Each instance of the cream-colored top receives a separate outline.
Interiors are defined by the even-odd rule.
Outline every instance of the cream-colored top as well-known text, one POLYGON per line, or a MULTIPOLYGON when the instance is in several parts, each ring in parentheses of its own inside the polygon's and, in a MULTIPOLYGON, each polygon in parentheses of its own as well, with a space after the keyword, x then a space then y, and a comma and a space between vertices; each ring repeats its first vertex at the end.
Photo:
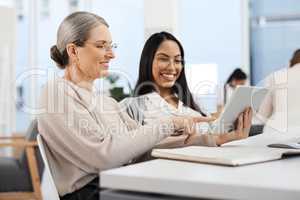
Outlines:
MULTIPOLYGON (((156 92, 152 92, 138 97, 131 97, 127 98, 120 102, 120 106, 122 110, 126 110, 128 114, 131 118, 144 125, 149 124, 155 123, 155 120, 165 117, 176 116, 193 116, 195 117, 202 116, 200 113, 183 104, 183 102, 179 100, 177 108, 170 104, 156 92)), ((212 136, 208 134, 211 127, 209 123, 204 122, 202 123, 196 123, 196 132, 203 135, 197 145, 213 146, 217 146, 212 136)), ((179 138, 169 137, 160 143, 162 148, 179 147, 186 146, 184 143, 184 137, 179 138)))
POLYGON ((38 117, 38 127, 39 131, 46 143, 46 151, 51 171, 56 185, 61 196, 81 188, 97 176, 103 170, 124 165, 133 159, 148 151, 163 139, 174 133, 175 126, 169 118, 159 119, 150 125, 140 126, 125 113, 121 111, 117 102, 109 97, 103 96, 79 87, 72 83, 61 78, 55 78, 47 83, 43 88, 40 100, 40 106, 42 113, 38 117))
POLYGON ((296 64, 291 68, 285 68, 277 71, 268 76, 264 81, 264 86, 270 89, 270 92, 268 93, 259 110, 260 117, 266 117, 268 120, 267 125, 277 129, 279 128, 283 131, 287 131, 289 126, 300 126, 300 89, 300 64, 296 64))

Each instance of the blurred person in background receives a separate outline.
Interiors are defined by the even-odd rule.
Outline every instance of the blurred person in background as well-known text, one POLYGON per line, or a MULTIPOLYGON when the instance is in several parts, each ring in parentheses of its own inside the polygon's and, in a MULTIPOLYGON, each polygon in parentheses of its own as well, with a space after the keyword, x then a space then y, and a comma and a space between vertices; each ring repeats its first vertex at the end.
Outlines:
POLYGON ((238 68, 236 68, 230 75, 224 85, 223 88, 220 89, 218 93, 217 114, 218 115, 221 113, 225 105, 230 99, 231 96, 236 88, 237 87, 241 85, 245 85, 248 77, 247 76, 247 75, 242 69, 238 68))
POLYGON ((270 89, 270 91, 265 98, 259 110, 260 116, 265 123, 269 119, 271 119, 268 125, 286 129, 288 125, 296 126, 300 126, 300 121, 299 123, 300 115, 300 104, 299 106, 300 98, 300 49, 297 49, 293 54, 290 60, 288 67, 279 70, 274 72, 266 77, 263 81, 264 86, 270 89))

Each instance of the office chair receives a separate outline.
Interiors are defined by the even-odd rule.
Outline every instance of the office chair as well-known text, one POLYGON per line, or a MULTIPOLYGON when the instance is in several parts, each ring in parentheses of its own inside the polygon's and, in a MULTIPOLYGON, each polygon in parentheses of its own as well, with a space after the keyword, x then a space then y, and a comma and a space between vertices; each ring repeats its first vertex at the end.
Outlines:
POLYGON ((0 157, 0 200, 27 200, 29 199, 42 200, 40 178, 42 174, 43 170, 43 163, 37 148, 36 136, 38 132, 37 127, 37 122, 35 119, 31 124, 26 133, 25 137, 21 136, 17 137, 0 137, 0 147, 11 147, 15 149, 22 149, 20 156, 16 157, 0 157))

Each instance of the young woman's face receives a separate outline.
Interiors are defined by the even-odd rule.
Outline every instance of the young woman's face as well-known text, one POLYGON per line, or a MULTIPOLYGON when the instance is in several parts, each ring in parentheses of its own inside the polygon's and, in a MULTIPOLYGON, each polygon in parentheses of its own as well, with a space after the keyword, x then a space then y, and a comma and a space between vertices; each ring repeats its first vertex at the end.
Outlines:
POLYGON ((179 46, 178 47, 177 43, 171 40, 164 40, 166 41, 162 42, 155 54, 154 59, 152 65, 152 73, 156 86, 161 89, 167 89, 173 87, 181 72, 183 67, 182 62, 182 58, 179 46))
POLYGON ((244 81, 243 79, 241 80, 233 79, 235 80, 232 80, 231 84, 234 88, 241 85, 245 85, 246 83, 246 78, 244 81))
POLYGON ((85 42, 83 47, 78 47, 78 59, 80 71, 88 78, 92 80, 109 75, 108 74, 109 63, 115 56, 113 52, 111 35, 108 29, 105 25, 99 25, 90 31, 88 40, 85 42))

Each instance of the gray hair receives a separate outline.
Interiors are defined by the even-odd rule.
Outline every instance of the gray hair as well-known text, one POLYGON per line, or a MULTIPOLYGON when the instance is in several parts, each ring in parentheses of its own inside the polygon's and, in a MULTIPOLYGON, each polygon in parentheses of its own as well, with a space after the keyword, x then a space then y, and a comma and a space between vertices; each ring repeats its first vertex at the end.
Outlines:
POLYGON ((95 14, 87 12, 74 12, 65 18, 60 25, 58 29, 57 36, 57 44, 51 47, 50 52, 51 57, 56 63, 59 68, 64 69, 69 62, 69 57, 66 48, 67 44, 73 43, 78 46, 83 46, 85 41, 88 39, 91 30, 99 25, 104 25, 109 27, 106 21, 101 17, 95 14))

